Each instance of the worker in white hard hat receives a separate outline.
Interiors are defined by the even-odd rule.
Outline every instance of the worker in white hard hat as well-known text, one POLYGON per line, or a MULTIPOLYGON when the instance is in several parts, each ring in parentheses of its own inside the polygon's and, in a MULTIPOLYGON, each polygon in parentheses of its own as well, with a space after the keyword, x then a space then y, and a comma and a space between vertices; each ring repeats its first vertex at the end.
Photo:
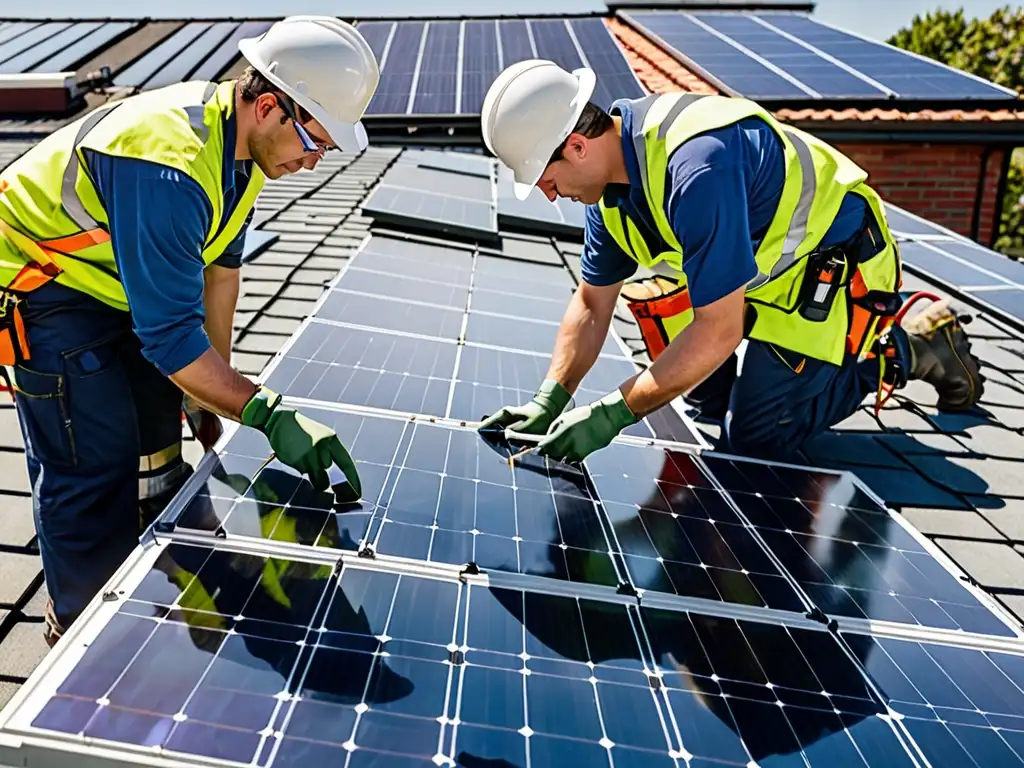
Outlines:
POLYGON ((379 68, 371 49, 355 28, 333 17, 295 16, 273 24, 261 37, 240 41, 239 48, 251 66, 236 80, 184 82, 107 104, 52 134, 0 173, 0 365, 13 366, 16 400, 31 480, 39 545, 50 599, 46 636, 53 643, 136 545, 141 523, 161 509, 192 471, 180 455, 183 392, 199 411, 200 433, 220 416, 264 432, 279 461, 306 474, 315 487, 328 488, 328 470, 337 463, 356 496, 360 480, 350 457, 332 430, 281 404, 281 398, 230 367, 230 350, 245 233, 264 181, 316 166, 326 151, 360 152, 368 143, 361 119, 378 85, 379 68))
POLYGON ((484 421, 483 426, 541 435, 540 454, 576 462, 610 443, 620 431, 681 395, 703 417, 723 424, 721 445, 738 453, 783 459, 817 434, 851 415, 870 393, 876 393, 876 407, 911 378, 935 385, 940 410, 967 410, 981 397, 983 380, 959 319, 946 303, 938 301, 904 323, 899 251, 888 229, 881 200, 866 183, 867 174, 838 150, 810 135, 783 124, 754 102, 740 98, 677 92, 615 102, 608 111, 590 101, 596 78, 587 68, 570 73, 547 61, 530 60, 507 67, 490 87, 481 110, 484 143, 514 174, 517 196, 524 200, 535 187, 549 199, 570 198, 587 204, 580 284, 564 316, 547 376, 530 403, 505 407, 484 421), (638 322, 652 365, 598 401, 563 412, 599 353, 620 294, 638 322), (630 282, 640 265, 654 276, 630 282))

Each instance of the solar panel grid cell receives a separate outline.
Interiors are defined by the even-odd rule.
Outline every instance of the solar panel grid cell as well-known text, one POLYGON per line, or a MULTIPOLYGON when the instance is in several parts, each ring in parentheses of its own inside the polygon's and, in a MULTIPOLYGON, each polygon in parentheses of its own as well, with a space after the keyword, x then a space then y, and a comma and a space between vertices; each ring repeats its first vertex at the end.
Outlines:
POLYGON ((64 46, 49 57, 28 68, 26 71, 67 71, 108 44, 117 37, 136 26, 134 22, 111 22, 102 25, 77 41, 64 46))
POLYGON ((144 86, 161 69, 211 26, 211 22, 189 22, 118 73, 114 80, 116 86, 144 86))
POLYGON ((397 22, 382 70, 377 90, 367 110, 368 114, 389 115, 402 115, 407 113, 423 41, 424 22, 397 22))
POLYGON ((246 38, 259 37, 271 27, 271 22, 243 22, 215 48, 213 52, 191 75, 195 79, 215 80, 240 56, 238 48, 238 42, 246 38))
POLYGON ((601 19, 588 18, 586 19, 574 19, 569 22, 587 62, 597 75, 597 83, 591 100, 607 110, 615 99, 643 97, 645 93, 626 59, 601 19))
POLYGON ((459 110, 461 114, 479 114, 488 88, 500 72, 498 52, 498 24, 493 21, 465 21, 461 106, 459 110))
MULTIPOLYGON (((49 39, 69 28, 72 24, 68 22, 46 22, 31 28, 0 44, 0 62, 5 63, 25 52, 29 52, 28 59, 32 58, 32 50, 38 48, 49 50, 49 39)), ((7 73, 22 71, 20 67, 12 70, 3 70, 7 73)))
POLYGON ((202 33, 182 51, 155 74, 146 84, 148 88, 157 88, 170 85, 190 79, 192 71, 211 54, 219 49, 228 37, 239 27, 236 22, 220 22, 212 25, 202 33))
POLYGON ((2 29, 0 29, 0 46, 32 29, 39 26, 39 22, 10 22, 2 29))
POLYGON ((429 25, 415 90, 416 95, 410 112, 417 114, 435 114, 440 115, 453 114, 457 111, 455 102, 457 70, 459 55, 460 22, 433 22, 429 25))
POLYGON ((507 68, 515 63, 537 57, 531 38, 531 34, 526 21, 522 20, 510 20, 504 19, 499 21, 499 33, 502 67, 507 68))
POLYGON ((393 222, 400 226, 413 226, 424 230, 435 231, 487 240, 493 240, 497 234, 496 208, 489 202, 427 192, 417 192, 412 189, 381 184, 371 194, 363 204, 363 210, 374 215, 379 220, 393 222))
POLYGON ((379 63, 385 66, 384 53, 395 26, 395 22, 358 22, 357 28, 370 47, 379 63))
POLYGON ((563 20, 547 20, 533 19, 528 22, 539 58, 553 61, 561 67, 570 72, 582 66, 582 61, 574 43, 563 20))

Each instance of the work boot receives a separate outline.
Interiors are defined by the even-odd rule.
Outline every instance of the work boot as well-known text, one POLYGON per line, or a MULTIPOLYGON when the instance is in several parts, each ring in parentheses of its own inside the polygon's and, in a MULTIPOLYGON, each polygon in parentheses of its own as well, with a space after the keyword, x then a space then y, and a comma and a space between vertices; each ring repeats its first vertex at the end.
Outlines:
POLYGON ((923 380, 934 386, 939 396, 937 406, 940 411, 956 412, 970 409, 982 396, 984 379, 979 370, 980 362, 970 352, 970 343, 958 317, 949 306, 948 299, 933 303, 910 319, 901 322, 901 326, 907 333, 910 342, 911 362, 910 378, 923 380))
POLYGON ((64 633, 64 629, 57 620, 54 609, 52 598, 48 598, 44 614, 44 624, 43 637, 48 647, 53 648, 64 633))

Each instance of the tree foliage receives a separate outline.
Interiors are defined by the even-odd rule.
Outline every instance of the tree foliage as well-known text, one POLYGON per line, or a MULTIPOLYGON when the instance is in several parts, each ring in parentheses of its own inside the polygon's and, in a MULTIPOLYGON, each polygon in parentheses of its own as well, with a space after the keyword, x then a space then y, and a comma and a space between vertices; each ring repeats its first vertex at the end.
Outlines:
MULTIPOLYGON (((1024 95, 1024 7, 1013 8, 1006 6, 996 11, 988 18, 967 19, 962 9, 951 11, 940 10, 915 17, 909 27, 899 30, 888 42, 898 47, 920 54, 1007 87, 1024 95)), ((1011 166, 1001 216, 1000 231, 996 246, 999 250, 1024 257, 1024 171, 1018 161, 1011 166)))

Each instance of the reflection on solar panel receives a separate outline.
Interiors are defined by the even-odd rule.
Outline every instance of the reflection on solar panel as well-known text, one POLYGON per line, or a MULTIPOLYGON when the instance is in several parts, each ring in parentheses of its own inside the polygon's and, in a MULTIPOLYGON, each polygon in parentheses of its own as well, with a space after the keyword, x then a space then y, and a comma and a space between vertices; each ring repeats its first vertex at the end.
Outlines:
POLYGON ((1015 99, 1016 93, 960 71, 892 47, 843 32, 799 14, 787 13, 744 14, 733 12, 690 13, 661 11, 633 11, 621 14, 625 20, 677 57, 681 62, 722 85, 727 92, 761 100, 826 99, 925 99, 931 101, 965 99, 1015 99))
POLYGON ((433 115, 478 114, 487 90, 502 69, 522 60, 537 58, 551 59, 570 71, 588 64, 597 73, 598 85, 593 98, 607 108, 615 98, 637 98, 645 93, 616 42, 599 19, 502 19, 459 22, 436 21, 370 22, 359 25, 382 65, 380 85, 367 114, 395 116, 405 114, 433 115))
POLYGON ((380 184, 363 204, 363 210, 383 223, 390 223, 402 226, 413 226, 426 231, 437 231, 452 235, 468 237, 486 241, 496 240, 497 231, 496 208, 488 202, 447 195, 421 192, 410 189, 380 184))
POLYGON ((162 68, 202 34, 212 26, 211 22, 190 22, 153 48, 118 74, 114 80, 116 86, 144 86, 162 68))
POLYGON ((237 29, 237 22, 221 22, 214 24, 202 33, 180 53, 146 82, 146 87, 152 89, 181 82, 190 79, 192 71, 214 51, 220 47, 229 35, 237 29))
POLYGON ((243 39, 260 36, 270 28, 271 22, 244 22, 217 47, 214 51, 190 76, 195 79, 206 80, 215 80, 239 57, 238 42, 243 39))
MULTIPOLYGON (((65 45, 51 56, 30 67, 25 71, 48 71, 57 72, 70 70, 123 34, 137 26, 135 22, 111 22, 102 25, 76 42, 65 45)), ((74 25, 73 29, 80 25, 74 25)))
MULTIPOLYGON (((20 53, 5 59, 0 66, 0 74, 5 74, 27 72, 49 57, 53 56, 74 45, 101 27, 99 22, 80 22, 64 26, 64 28, 41 42, 30 44, 20 53)), ((4 52, 0 50, 0 59, 4 59, 4 52)), ((29 38, 27 34, 22 38, 29 38)))
POLYGON ((13 22, 0 29, 0 44, 5 44, 9 41, 38 26, 39 22, 13 22))

